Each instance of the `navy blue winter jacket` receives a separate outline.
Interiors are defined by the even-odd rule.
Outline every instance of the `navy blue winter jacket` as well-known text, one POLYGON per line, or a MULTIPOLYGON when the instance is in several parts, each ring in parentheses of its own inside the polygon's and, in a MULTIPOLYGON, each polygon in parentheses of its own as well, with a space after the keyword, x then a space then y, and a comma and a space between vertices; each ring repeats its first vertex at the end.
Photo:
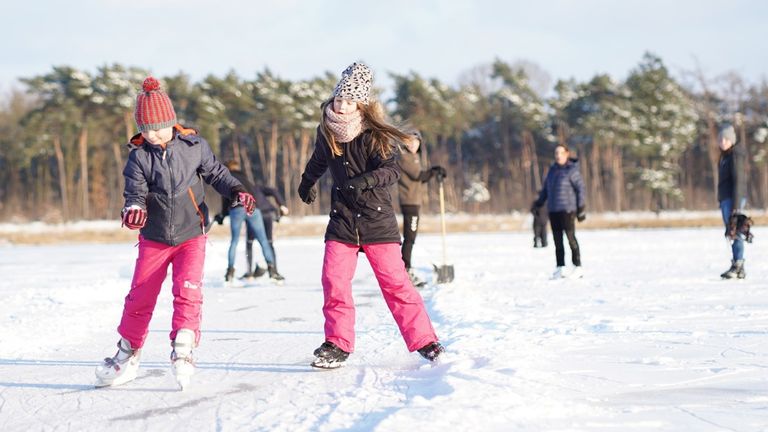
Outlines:
POLYGON ((575 212, 585 206, 585 189, 583 180, 579 170, 579 164, 577 158, 571 158, 563 165, 553 163, 548 172, 543 186, 535 205, 540 208, 546 200, 548 212, 575 212))
POLYGON ((123 173, 125 180, 124 196, 126 208, 133 204, 147 210, 148 216, 146 224, 140 231, 143 238, 171 245, 177 245, 204 233, 209 224, 207 207, 204 201, 204 180, 222 195, 232 197, 245 189, 216 158, 207 142, 192 129, 186 129, 176 125, 173 138, 164 148, 145 142, 140 134, 134 136, 129 144, 131 151, 123 173))

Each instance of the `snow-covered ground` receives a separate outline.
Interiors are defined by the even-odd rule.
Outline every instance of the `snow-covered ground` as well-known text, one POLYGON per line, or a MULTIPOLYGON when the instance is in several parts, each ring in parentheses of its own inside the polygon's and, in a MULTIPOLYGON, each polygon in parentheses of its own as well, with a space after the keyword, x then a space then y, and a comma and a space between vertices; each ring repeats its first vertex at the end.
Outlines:
MULTIPOLYGON (((133 243, 98 245, 1 246, 0 255, 0 431, 198 430, 202 431, 407 430, 638 431, 768 431, 768 232, 758 228, 746 252, 748 277, 745 281, 721 281, 718 277, 730 260, 721 229, 579 231, 586 274, 584 280, 547 280, 554 266, 554 247, 534 250, 530 233, 449 235, 449 260, 456 266, 456 282, 421 290, 447 352, 442 362, 433 366, 405 348, 363 255, 354 281, 358 334, 357 349, 344 368, 328 372, 310 369, 311 352, 323 341, 319 276, 323 246, 321 238, 293 238, 277 240, 280 270, 288 279, 283 287, 263 282, 250 287, 228 288, 221 281, 226 265, 226 240, 211 241, 206 265, 203 341, 196 351, 198 370, 190 390, 177 392, 169 367, 170 288, 163 290, 151 326, 138 379, 120 388, 93 389, 95 364, 115 352, 116 332, 136 253, 133 243)), ((414 259, 426 276, 432 258, 440 260, 440 237, 423 235, 418 240, 414 259)))

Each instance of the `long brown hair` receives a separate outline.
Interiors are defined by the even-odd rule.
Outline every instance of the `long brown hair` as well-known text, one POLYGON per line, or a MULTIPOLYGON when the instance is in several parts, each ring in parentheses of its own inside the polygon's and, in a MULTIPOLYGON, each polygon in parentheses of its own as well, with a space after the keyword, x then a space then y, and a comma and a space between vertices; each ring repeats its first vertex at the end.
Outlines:
MULTIPOLYGON (((368 105, 358 103, 358 107, 361 111, 364 125, 364 129, 371 129, 372 142, 374 147, 383 159, 389 158, 396 150, 396 142, 401 142, 411 136, 387 121, 383 108, 380 102, 376 100, 371 100, 368 105)), ((321 104, 321 110, 322 114, 320 131, 328 144, 334 156, 340 156, 344 153, 342 147, 337 143, 326 122, 326 109, 330 104, 331 110, 334 99, 332 96, 321 104)))

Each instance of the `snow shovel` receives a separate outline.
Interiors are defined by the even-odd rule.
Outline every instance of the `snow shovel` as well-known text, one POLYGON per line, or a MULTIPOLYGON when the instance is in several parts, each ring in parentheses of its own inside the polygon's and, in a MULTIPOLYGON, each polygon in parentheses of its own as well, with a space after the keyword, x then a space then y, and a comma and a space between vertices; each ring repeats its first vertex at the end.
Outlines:
POLYGON ((443 183, 443 176, 438 177, 439 190, 440 212, 441 218, 442 234, 443 256, 443 264, 439 266, 433 264, 434 269, 437 276, 437 284, 453 282, 454 278, 454 269, 453 265, 447 265, 446 249, 446 235, 445 212, 444 192, 443 183))

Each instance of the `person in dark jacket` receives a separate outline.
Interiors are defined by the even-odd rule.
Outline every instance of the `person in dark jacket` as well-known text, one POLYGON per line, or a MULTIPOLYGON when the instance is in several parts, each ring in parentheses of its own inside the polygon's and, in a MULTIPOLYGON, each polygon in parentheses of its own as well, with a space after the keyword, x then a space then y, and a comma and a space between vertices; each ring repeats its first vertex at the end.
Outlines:
POLYGON ((549 221, 547 209, 542 206, 536 206, 534 201, 531 210, 533 217, 534 247, 535 248, 540 248, 547 247, 548 243, 547 226, 548 221, 549 221))
POLYGON ((330 99, 321 104, 322 120, 317 130, 314 150, 301 177, 298 194, 305 203, 310 204, 316 199, 315 183, 329 169, 333 180, 330 217, 325 236, 325 253, 322 271, 322 282, 324 297, 325 341, 314 353, 316 358, 312 366, 324 368, 340 367, 354 349, 354 332, 355 314, 351 285, 360 249, 366 254, 384 296, 409 350, 416 351, 429 360, 435 360, 444 349, 439 343, 422 299, 408 277, 399 249, 400 236, 389 190, 401 174, 395 160, 396 144, 409 136, 385 121, 382 106, 377 100, 370 100, 372 77, 370 69, 362 63, 354 63, 345 70, 330 99))
MULTIPOLYGON (((258 184, 257 183, 254 196, 257 202, 257 206, 261 211, 263 218, 264 227, 269 245, 272 247, 275 265, 277 258, 277 252, 274 246, 274 223, 279 223, 281 217, 289 214, 289 210, 282 196, 276 188, 258 184), (277 206, 272 203, 273 199, 277 206)), ((246 244, 246 252, 249 262, 249 269, 252 252, 252 247, 253 239, 248 236, 249 241, 246 244)), ((260 268, 257 263, 254 268, 253 275, 257 277, 263 274, 265 270, 260 268)))
POLYGON ((731 218, 743 214, 747 203, 747 181, 745 172, 746 158, 746 151, 743 145, 737 143, 736 135, 734 129, 730 124, 720 129, 718 139, 719 147, 721 151, 718 166, 718 174, 717 197, 726 231, 726 235, 731 243, 732 260, 730 268, 720 275, 723 279, 745 278, 746 274, 744 264, 744 236, 736 230, 730 230, 731 218))
POLYGON ((95 369, 99 386, 119 385, 134 379, 138 369, 141 350, 145 341, 156 301, 169 266, 173 266, 173 313, 170 336, 172 343, 171 362, 179 385, 183 388, 194 371, 192 349, 199 343, 202 300, 202 283, 209 210, 204 201, 204 182, 210 184, 218 193, 231 199, 251 214, 255 208, 255 200, 216 158, 207 142, 194 130, 178 125, 171 101, 154 78, 148 77, 143 84, 143 90, 137 97, 135 119, 140 133, 132 138, 129 146, 131 150, 123 172, 125 180, 124 194, 125 204, 122 213, 122 224, 132 230, 140 230, 138 252, 131 288, 126 298, 118 332, 121 336, 115 356, 107 358, 95 369))
POLYGON ((560 143, 555 149, 555 160, 548 172, 542 189, 537 199, 534 203, 532 210, 536 210, 546 202, 556 250, 556 259, 557 267, 553 275, 553 279, 562 278, 568 276, 578 278, 583 276, 579 247, 575 234, 575 220, 584 221, 586 217, 585 208, 585 189, 583 180, 579 170, 578 159, 570 157, 570 152, 567 146, 560 143), (565 262, 564 255, 563 233, 566 234, 571 251, 572 262, 575 267, 569 276, 564 273, 565 262))
MULTIPOLYGON (((253 239, 258 241, 267 265, 267 269, 270 279, 279 282, 283 281, 284 277, 278 273, 272 245, 268 238, 259 202, 259 191, 241 170, 239 162, 233 160, 228 162, 227 166, 234 177, 255 197, 257 207, 252 214, 246 215, 242 206, 235 205, 230 198, 223 196, 221 213, 217 214, 215 220, 221 225, 226 216, 230 216, 231 243, 228 252, 228 265, 225 276, 225 281, 230 282, 234 279, 234 266, 237 247, 243 222, 246 224, 247 236, 246 250, 247 270, 243 277, 245 279, 251 279, 264 274, 258 270, 252 270, 253 259, 252 252, 253 239)), ((261 199, 266 200, 262 193, 261 199)))
POLYGON ((422 138, 420 133, 416 131, 401 144, 401 155, 397 162, 401 172, 398 182, 398 194, 400 207, 403 215, 403 241, 401 251, 404 263, 413 284, 418 287, 423 286, 425 283, 419 279, 413 271, 411 265, 412 251, 418 231, 419 215, 422 196, 422 184, 427 182, 435 176, 443 179, 446 175, 446 170, 440 166, 433 166, 426 170, 422 170, 421 161, 421 151, 422 138))

